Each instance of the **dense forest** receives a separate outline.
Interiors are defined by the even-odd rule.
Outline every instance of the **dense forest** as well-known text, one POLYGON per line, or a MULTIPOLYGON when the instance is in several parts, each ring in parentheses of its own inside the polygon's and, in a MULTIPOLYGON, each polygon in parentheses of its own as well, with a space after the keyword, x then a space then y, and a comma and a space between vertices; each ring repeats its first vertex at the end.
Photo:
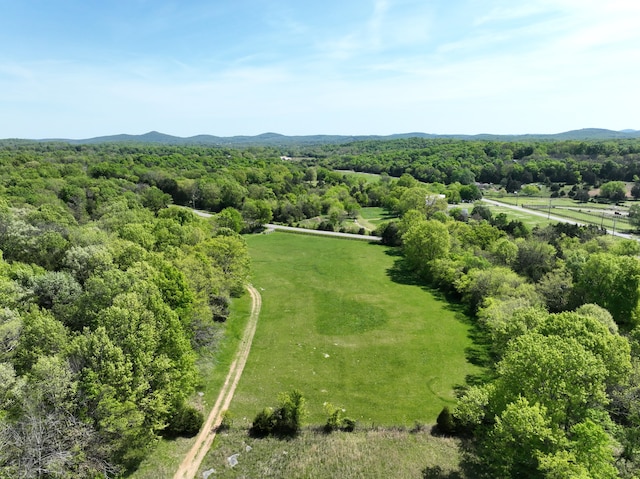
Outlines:
POLYGON ((339 145, 235 148, 130 144, 78 145, 5 141, 0 148, 0 477, 116 477, 135 467, 158 437, 194 434, 203 418, 189 401, 199 382, 196 359, 201 350, 215 350, 233 297, 241 294, 250 273, 250 258, 242 236, 273 220, 288 225, 311 219, 318 228, 361 231, 343 221, 367 206, 381 206, 399 216, 378 229, 385 244, 401 248, 406 269, 421 280, 467 306, 481 341, 475 358, 488 372, 463 393, 455 410, 442 412, 439 424, 443 432, 474 437, 476 459, 490 477, 634 477, 640 465, 640 245, 633 240, 615 241, 598 229, 563 225, 532 229, 480 206, 450 209, 447 205, 478 200, 483 182, 517 192, 523 184, 576 185, 581 192, 614 181, 639 181, 640 140, 516 142, 402 139, 390 141, 362 141, 339 145), (346 169, 381 174, 376 182, 338 171, 346 169), (195 215, 189 207, 215 213, 209 220, 195 215))

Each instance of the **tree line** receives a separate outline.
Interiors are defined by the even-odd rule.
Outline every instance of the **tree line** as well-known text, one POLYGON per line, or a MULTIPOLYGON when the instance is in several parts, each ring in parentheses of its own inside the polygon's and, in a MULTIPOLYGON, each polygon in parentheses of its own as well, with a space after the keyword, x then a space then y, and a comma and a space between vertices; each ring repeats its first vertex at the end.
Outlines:
POLYGON ((634 240, 616 240, 598 228, 561 224, 532 229, 520 228, 517 235, 508 233, 504 219, 495 218, 484 206, 476 206, 467 218, 425 208, 409 210, 395 224, 384 227, 394 232, 385 239, 401 245, 405 267, 427 284, 439 288, 451 298, 467 306, 477 332, 485 346, 469 352, 470 359, 486 367, 486 377, 480 377, 467 388, 451 413, 445 410, 439 419, 441 432, 468 435, 474 439, 476 461, 485 477, 596 478, 635 477, 640 469, 640 296, 640 245, 634 240))
POLYGON ((361 141, 343 145, 328 145, 304 150, 298 154, 310 156, 313 163, 332 169, 347 169, 378 174, 385 173, 396 178, 407 172, 422 182, 447 184, 454 183, 469 184, 476 182, 502 185, 510 192, 517 191, 521 185, 537 182, 546 184, 557 183, 573 185, 582 183, 596 187, 608 181, 636 181, 640 174, 640 139, 600 141, 592 140, 579 141, 573 140, 516 142, 480 140, 465 141, 456 140, 411 138, 386 141, 361 141))

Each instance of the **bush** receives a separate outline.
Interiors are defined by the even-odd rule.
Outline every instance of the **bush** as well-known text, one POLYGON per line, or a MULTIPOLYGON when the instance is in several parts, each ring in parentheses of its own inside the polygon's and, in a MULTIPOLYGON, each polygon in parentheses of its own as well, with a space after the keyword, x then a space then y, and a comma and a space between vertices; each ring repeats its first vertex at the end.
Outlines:
POLYGON ((378 236, 382 237, 382 244, 388 246, 401 246, 401 234, 398 228, 398 223, 395 221, 390 221, 379 226, 375 233, 378 236))
POLYGON ((253 422, 249 432, 251 436, 258 437, 263 437, 268 435, 272 433, 274 429, 273 408, 265 408, 256 415, 253 422))
POLYGON ((223 410, 221 422, 217 429, 219 431, 228 431, 231 427, 233 423, 233 415, 230 411, 226 410, 224 412, 223 410))
POLYGON ((301 392, 297 390, 294 390, 289 393, 281 393, 279 397, 280 404, 276 409, 266 408, 257 414, 250 429, 251 436, 263 437, 271 434, 279 436, 295 436, 300 430, 305 414, 306 416, 305 400, 301 392))
POLYGON ((444 406, 437 418, 437 429, 439 433, 444 434, 451 434, 455 432, 456 428, 455 420, 448 407, 449 406, 444 406))
POLYGON ((324 409, 328 416, 327 421, 324 427, 325 432, 329 433, 336 430, 340 430, 348 432, 351 432, 355 429, 356 421, 343 415, 347 411, 343 408, 333 406, 331 403, 324 403, 324 409))
POLYGON ((168 437, 193 437, 198 433, 204 421, 204 416, 201 411, 191 406, 182 405, 171 419, 167 427, 164 432, 164 435, 168 437))

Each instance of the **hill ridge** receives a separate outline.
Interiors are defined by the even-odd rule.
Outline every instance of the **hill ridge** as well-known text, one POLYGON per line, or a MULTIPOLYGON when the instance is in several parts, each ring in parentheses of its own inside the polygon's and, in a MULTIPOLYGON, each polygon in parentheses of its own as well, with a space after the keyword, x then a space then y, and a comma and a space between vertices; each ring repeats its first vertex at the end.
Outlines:
POLYGON ((584 128, 553 134, 515 134, 511 135, 487 134, 466 135, 462 134, 435 134, 419 132, 401 133, 386 135, 332 135, 328 134, 306 135, 285 135, 273 132, 267 132, 257 135, 240 135, 224 137, 207 134, 203 134, 187 137, 181 137, 163 133, 153 130, 140 135, 120 134, 81 139, 50 138, 46 139, 28 140, 43 142, 63 142, 73 144, 126 143, 144 143, 182 145, 221 146, 274 146, 328 144, 346 143, 365 140, 387 140, 415 138, 463 140, 512 141, 543 140, 600 140, 640 138, 640 130, 627 129, 618 131, 599 128, 584 128))

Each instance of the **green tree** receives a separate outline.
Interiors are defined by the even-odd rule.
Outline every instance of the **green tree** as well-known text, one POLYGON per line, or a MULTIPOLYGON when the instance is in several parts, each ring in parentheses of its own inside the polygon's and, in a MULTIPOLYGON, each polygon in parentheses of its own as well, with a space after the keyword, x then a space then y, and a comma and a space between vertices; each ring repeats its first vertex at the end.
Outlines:
POLYGON ((514 263, 518 255, 518 246, 508 238, 500 238, 494 242, 491 248, 491 251, 501 265, 510 266, 514 263))
POLYGON ((243 218, 241 214, 237 209, 233 208, 224 208, 221 212, 214 216, 214 222, 217 227, 221 228, 228 228, 232 230, 237 233, 239 233, 243 230, 244 226, 243 218))
POLYGON ((482 199, 482 193, 478 187, 474 184, 470 184, 468 185, 464 185, 460 187, 459 191, 460 197, 462 201, 470 202, 482 199))
POLYGON ((483 444, 483 460, 491 471, 492 477, 507 479, 517 477, 540 478, 545 477, 538 468, 538 457, 556 450, 562 438, 561 432, 556 429, 547 414, 546 408, 538 403, 530 403, 525 397, 518 397, 514 402, 510 403, 498 417, 483 444))
POLYGON ((607 253, 598 253, 590 255, 580 270, 576 283, 576 291, 582 303, 595 303, 607 309, 619 325, 631 326, 638 321, 638 309, 640 297, 640 263, 636 257, 618 256, 607 253))
POLYGON ((626 186, 624 182, 620 181, 608 181, 610 182, 603 183, 600 187, 600 197, 608 199, 614 201, 623 201, 626 197, 626 186))
POLYGON ((573 279, 571 273, 565 268, 556 268, 541 277, 536 285, 536 290, 540 296, 545 302, 549 311, 553 313, 564 311, 570 307, 570 302, 573 292, 573 279))
POLYGON ((521 190, 522 194, 526 196, 534 196, 539 194, 540 190, 536 185, 532 184, 528 184, 524 186, 523 186, 521 190))
POLYGON ((448 254, 450 246, 450 240, 448 231, 446 225, 436 220, 420 220, 411 225, 402 238, 404 251, 408 262, 414 269, 422 274, 427 274, 429 270, 429 263, 436 259, 444 257, 448 254))
POLYGON ((630 223, 637 228, 640 228, 640 204, 634 204, 630 206, 628 215, 630 223))
POLYGON ((169 194, 165 193, 156 187, 152 186, 144 190, 142 194, 142 205, 151 210, 155 213, 157 213, 161 210, 168 207, 172 202, 172 198, 169 194))
POLYGON ((54 318, 50 312, 33 308, 22 315, 22 321, 23 325, 19 341, 15 350, 15 359, 14 363, 18 372, 22 374, 28 372, 41 356, 52 356, 61 352, 67 347, 68 341, 68 334, 66 328, 61 322, 54 318))
POLYGON ((535 240, 527 240, 519 239, 516 243, 518 247, 518 252, 516 260, 513 266, 515 271, 526 276, 535 282, 539 281, 543 276, 553 270, 556 260, 556 251, 554 247, 547 243, 535 240))
POLYGON ((242 206, 242 215, 245 221, 247 230, 252 231, 267 223, 271 222, 273 215, 272 209, 268 202, 264 200, 257 200, 247 199, 242 206))
POLYGON ((500 411, 520 395, 545 407, 553 423, 566 430, 573 425, 586 419, 590 410, 602 408, 608 401, 605 389, 605 382, 608 374, 607 369, 602 360, 583 347, 577 339, 571 337, 548 336, 535 332, 525 334, 513 340, 509 345, 504 357, 496 367, 500 377, 497 388, 498 393, 497 402, 500 411))

